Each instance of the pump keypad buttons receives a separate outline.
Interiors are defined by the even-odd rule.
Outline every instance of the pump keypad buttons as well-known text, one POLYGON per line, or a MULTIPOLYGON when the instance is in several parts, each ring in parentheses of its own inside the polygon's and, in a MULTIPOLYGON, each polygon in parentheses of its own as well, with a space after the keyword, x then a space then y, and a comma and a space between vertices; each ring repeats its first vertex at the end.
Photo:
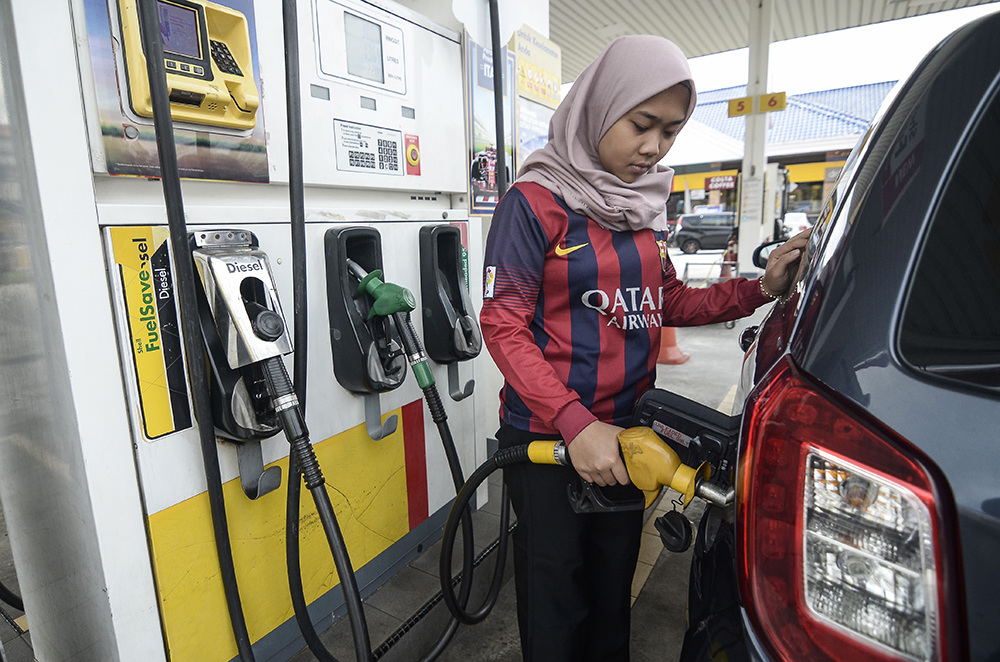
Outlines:
POLYGON ((218 41, 210 40, 211 55, 217 66, 222 72, 239 76, 243 76, 242 72, 225 43, 218 41))

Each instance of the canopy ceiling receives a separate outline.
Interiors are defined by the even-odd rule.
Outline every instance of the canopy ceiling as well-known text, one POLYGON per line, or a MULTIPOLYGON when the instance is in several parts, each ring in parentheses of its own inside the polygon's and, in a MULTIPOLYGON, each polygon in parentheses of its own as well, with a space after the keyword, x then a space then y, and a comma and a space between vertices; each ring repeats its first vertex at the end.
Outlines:
MULTIPOLYGON (((612 39, 628 34, 657 34, 676 42, 689 58, 748 47, 749 0, 550 0, 550 38, 561 46, 562 54, 562 81, 573 81, 584 67, 595 58, 612 39)), ((994 2, 999 0, 951 0, 940 2, 921 0, 774 0, 773 42, 887 21, 994 2)))

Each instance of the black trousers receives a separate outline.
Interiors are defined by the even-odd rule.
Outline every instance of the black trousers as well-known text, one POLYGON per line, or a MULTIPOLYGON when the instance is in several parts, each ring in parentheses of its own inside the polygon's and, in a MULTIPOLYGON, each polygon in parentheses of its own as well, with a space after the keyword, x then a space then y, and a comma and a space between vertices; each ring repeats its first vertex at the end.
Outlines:
MULTIPOLYGON (((504 469, 504 476, 518 523, 513 535, 516 598, 523 659, 527 662, 629 662, 630 593, 642 535, 642 511, 578 514, 572 510, 566 488, 579 477, 571 467, 519 464, 504 469)), ((522 431, 502 423, 496 437, 502 449, 547 437, 522 431)))

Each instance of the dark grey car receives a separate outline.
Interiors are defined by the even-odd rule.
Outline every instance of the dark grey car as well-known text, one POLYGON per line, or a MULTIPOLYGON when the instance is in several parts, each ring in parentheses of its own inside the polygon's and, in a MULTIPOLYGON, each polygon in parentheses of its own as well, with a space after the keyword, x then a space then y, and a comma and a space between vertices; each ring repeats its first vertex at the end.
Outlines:
POLYGON ((886 103, 851 155, 811 237, 798 284, 787 301, 776 303, 758 330, 746 337, 748 348, 733 429, 739 434, 713 446, 723 456, 714 480, 735 487, 735 504, 725 508, 709 505, 698 526, 691 575, 688 628, 681 660, 712 660, 1000 660, 1000 42, 1000 14, 992 14, 962 28, 940 44, 886 103))
POLYGON ((681 248, 684 253, 692 254, 701 249, 725 249, 736 231, 735 213, 731 212, 712 212, 710 213, 688 214, 678 216, 674 236, 676 245, 681 248))

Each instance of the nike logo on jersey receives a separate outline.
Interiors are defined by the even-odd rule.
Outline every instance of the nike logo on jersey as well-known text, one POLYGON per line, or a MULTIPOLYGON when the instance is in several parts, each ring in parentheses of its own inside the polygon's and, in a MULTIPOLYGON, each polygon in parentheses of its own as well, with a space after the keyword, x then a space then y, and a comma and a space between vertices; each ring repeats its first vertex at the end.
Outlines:
POLYGON ((555 252, 557 256, 563 257, 579 249, 589 245, 589 242, 584 244, 578 245, 570 247, 565 247, 558 245, 555 247, 555 252))

